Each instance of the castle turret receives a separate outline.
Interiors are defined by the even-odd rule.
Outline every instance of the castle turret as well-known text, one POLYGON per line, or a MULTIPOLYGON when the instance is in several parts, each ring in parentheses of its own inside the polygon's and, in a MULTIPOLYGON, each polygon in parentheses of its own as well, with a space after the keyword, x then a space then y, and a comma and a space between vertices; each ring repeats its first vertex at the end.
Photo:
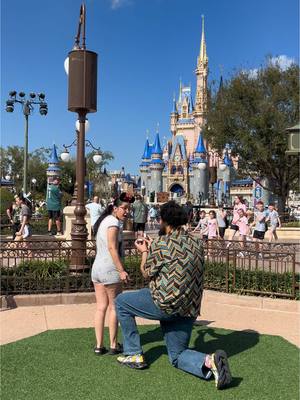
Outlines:
POLYGON ((163 153, 161 146, 158 131, 156 134, 155 141, 152 147, 151 161, 150 162, 151 180, 150 187, 151 187, 150 191, 155 193, 163 191, 162 190, 162 174, 164 167, 164 163, 162 159, 163 153))
POLYGON ((178 113, 176 101, 175 95, 174 94, 173 102, 173 106, 170 118, 170 129, 173 135, 175 135, 176 131, 176 125, 178 118, 178 113))
POLYGON ((192 187, 193 191, 193 195, 195 199, 201 196, 201 201, 206 201, 208 198, 208 191, 209 187, 208 182, 207 153, 202 135, 200 132, 197 145, 195 150, 193 162, 193 183, 192 187))
POLYGON ((151 158, 151 151, 148 139, 147 137, 145 144, 144 151, 142 157, 142 161, 140 165, 141 181, 141 187, 144 187, 145 189, 145 193, 148 193, 149 189, 148 184, 148 177, 149 169, 151 158))
POLYGON ((48 167, 46 171, 47 177, 47 184, 52 183, 52 182, 55 177, 59 177, 61 173, 61 169, 59 166, 59 160, 57 154, 57 149, 55 144, 53 144, 53 146, 48 162, 48 167))

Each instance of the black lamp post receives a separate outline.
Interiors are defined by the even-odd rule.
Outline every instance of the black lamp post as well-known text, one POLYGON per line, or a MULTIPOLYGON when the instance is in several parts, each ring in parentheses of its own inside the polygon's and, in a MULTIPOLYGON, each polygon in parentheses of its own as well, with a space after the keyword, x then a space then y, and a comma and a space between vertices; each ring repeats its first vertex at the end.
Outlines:
POLYGON ((6 111, 11 113, 14 111, 14 107, 15 103, 21 104, 24 117, 25 117, 25 129, 24 152, 24 160, 23 183, 23 193, 27 194, 27 190, 28 160, 28 118, 31 114, 34 108, 33 104, 34 105, 39 105, 39 111, 42 116, 46 116, 48 112, 48 106, 45 100, 45 93, 38 93, 30 92, 29 97, 26 98, 26 93, 22 92, 17 93, 16 91, 10 91, 9 94, 9 98, 6 102, 6 111))
POLYGON ((85 125, 87 113, 97 112, 97 53, 86 50, 85 33, 86 11, 85 5, 81 4, 78 29, 73 50, 68 53, 68 110, 78 114, 79 126, 79 133, 76 141, 77 145, 76 173, 77 189, 77 197, 76 206, 74 211, 75 219, 72 224, 71 236, 72 240, 72 250, 71 265, 75 267, 85 265, 86 243, 88 234, 85 219, 86 211, 84 201, 85 160, 85 125), (80 39, 82 39, 82 43, 80 45, 80 39))

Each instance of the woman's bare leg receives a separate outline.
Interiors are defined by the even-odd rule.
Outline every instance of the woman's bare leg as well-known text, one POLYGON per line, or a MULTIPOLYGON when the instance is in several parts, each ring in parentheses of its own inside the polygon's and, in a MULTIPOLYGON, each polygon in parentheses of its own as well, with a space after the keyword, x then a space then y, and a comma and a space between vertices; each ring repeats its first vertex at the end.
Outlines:
POLYGON ((97 347, 103 347, 104 324, 105 320, 105 316, 108 306, 108 297, 104 285, 99 283, 94 283, 95 292, 96 298, 96 303, 95 324, 96 346, 97 347))
POLYGON ((105 288, 108 299, 108 310, 109 314, 108 319, 109 330, 110 342, 110 348, 115 349, 117 346, 118 323, 115 307, 115 300, 118 294, 122 293, 122 285, 123 284, 120 283, 116 284, 106 285, 105 288))

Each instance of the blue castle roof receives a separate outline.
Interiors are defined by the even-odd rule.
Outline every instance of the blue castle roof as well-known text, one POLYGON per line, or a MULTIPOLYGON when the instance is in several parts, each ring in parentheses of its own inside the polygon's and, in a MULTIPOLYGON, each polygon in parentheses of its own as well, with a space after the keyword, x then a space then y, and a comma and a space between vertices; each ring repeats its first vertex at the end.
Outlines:
POLYGON ((58 159, 56 146, 54 143, 53 146, 50 156, 50 157, 48 161, 49 164, 59 164, 59 159, 58 159))
POLYGON ((198 142, 197 146, 195 150, 196 153, 206 153, 206 149, 205 147, 203 138, 201 132, 199 135, 198 142))
POLYGON ((142 159, 148 159, 149 157, 149 142, 147 137, 146 141, 143 154, 142 159))
POLYGON ((163 153, 161 147, 159 136, 159 135, 160 134, 156 133, 155 141, 152 147, 152 154, 158 154, 162 155, 163 153))

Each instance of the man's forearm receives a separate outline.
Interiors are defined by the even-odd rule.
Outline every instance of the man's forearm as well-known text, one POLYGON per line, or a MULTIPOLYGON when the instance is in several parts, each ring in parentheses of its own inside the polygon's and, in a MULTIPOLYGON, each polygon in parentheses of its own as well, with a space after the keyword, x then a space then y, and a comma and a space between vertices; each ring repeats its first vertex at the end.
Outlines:
POLYGON ((148 275, 146 271, 145 270, 145 265, 147 260, 148 252, 146 251, 145 250, 142 254, 141 262, 140 267, 140 271, 141 269, 142 274, 146 274, 148 275))

